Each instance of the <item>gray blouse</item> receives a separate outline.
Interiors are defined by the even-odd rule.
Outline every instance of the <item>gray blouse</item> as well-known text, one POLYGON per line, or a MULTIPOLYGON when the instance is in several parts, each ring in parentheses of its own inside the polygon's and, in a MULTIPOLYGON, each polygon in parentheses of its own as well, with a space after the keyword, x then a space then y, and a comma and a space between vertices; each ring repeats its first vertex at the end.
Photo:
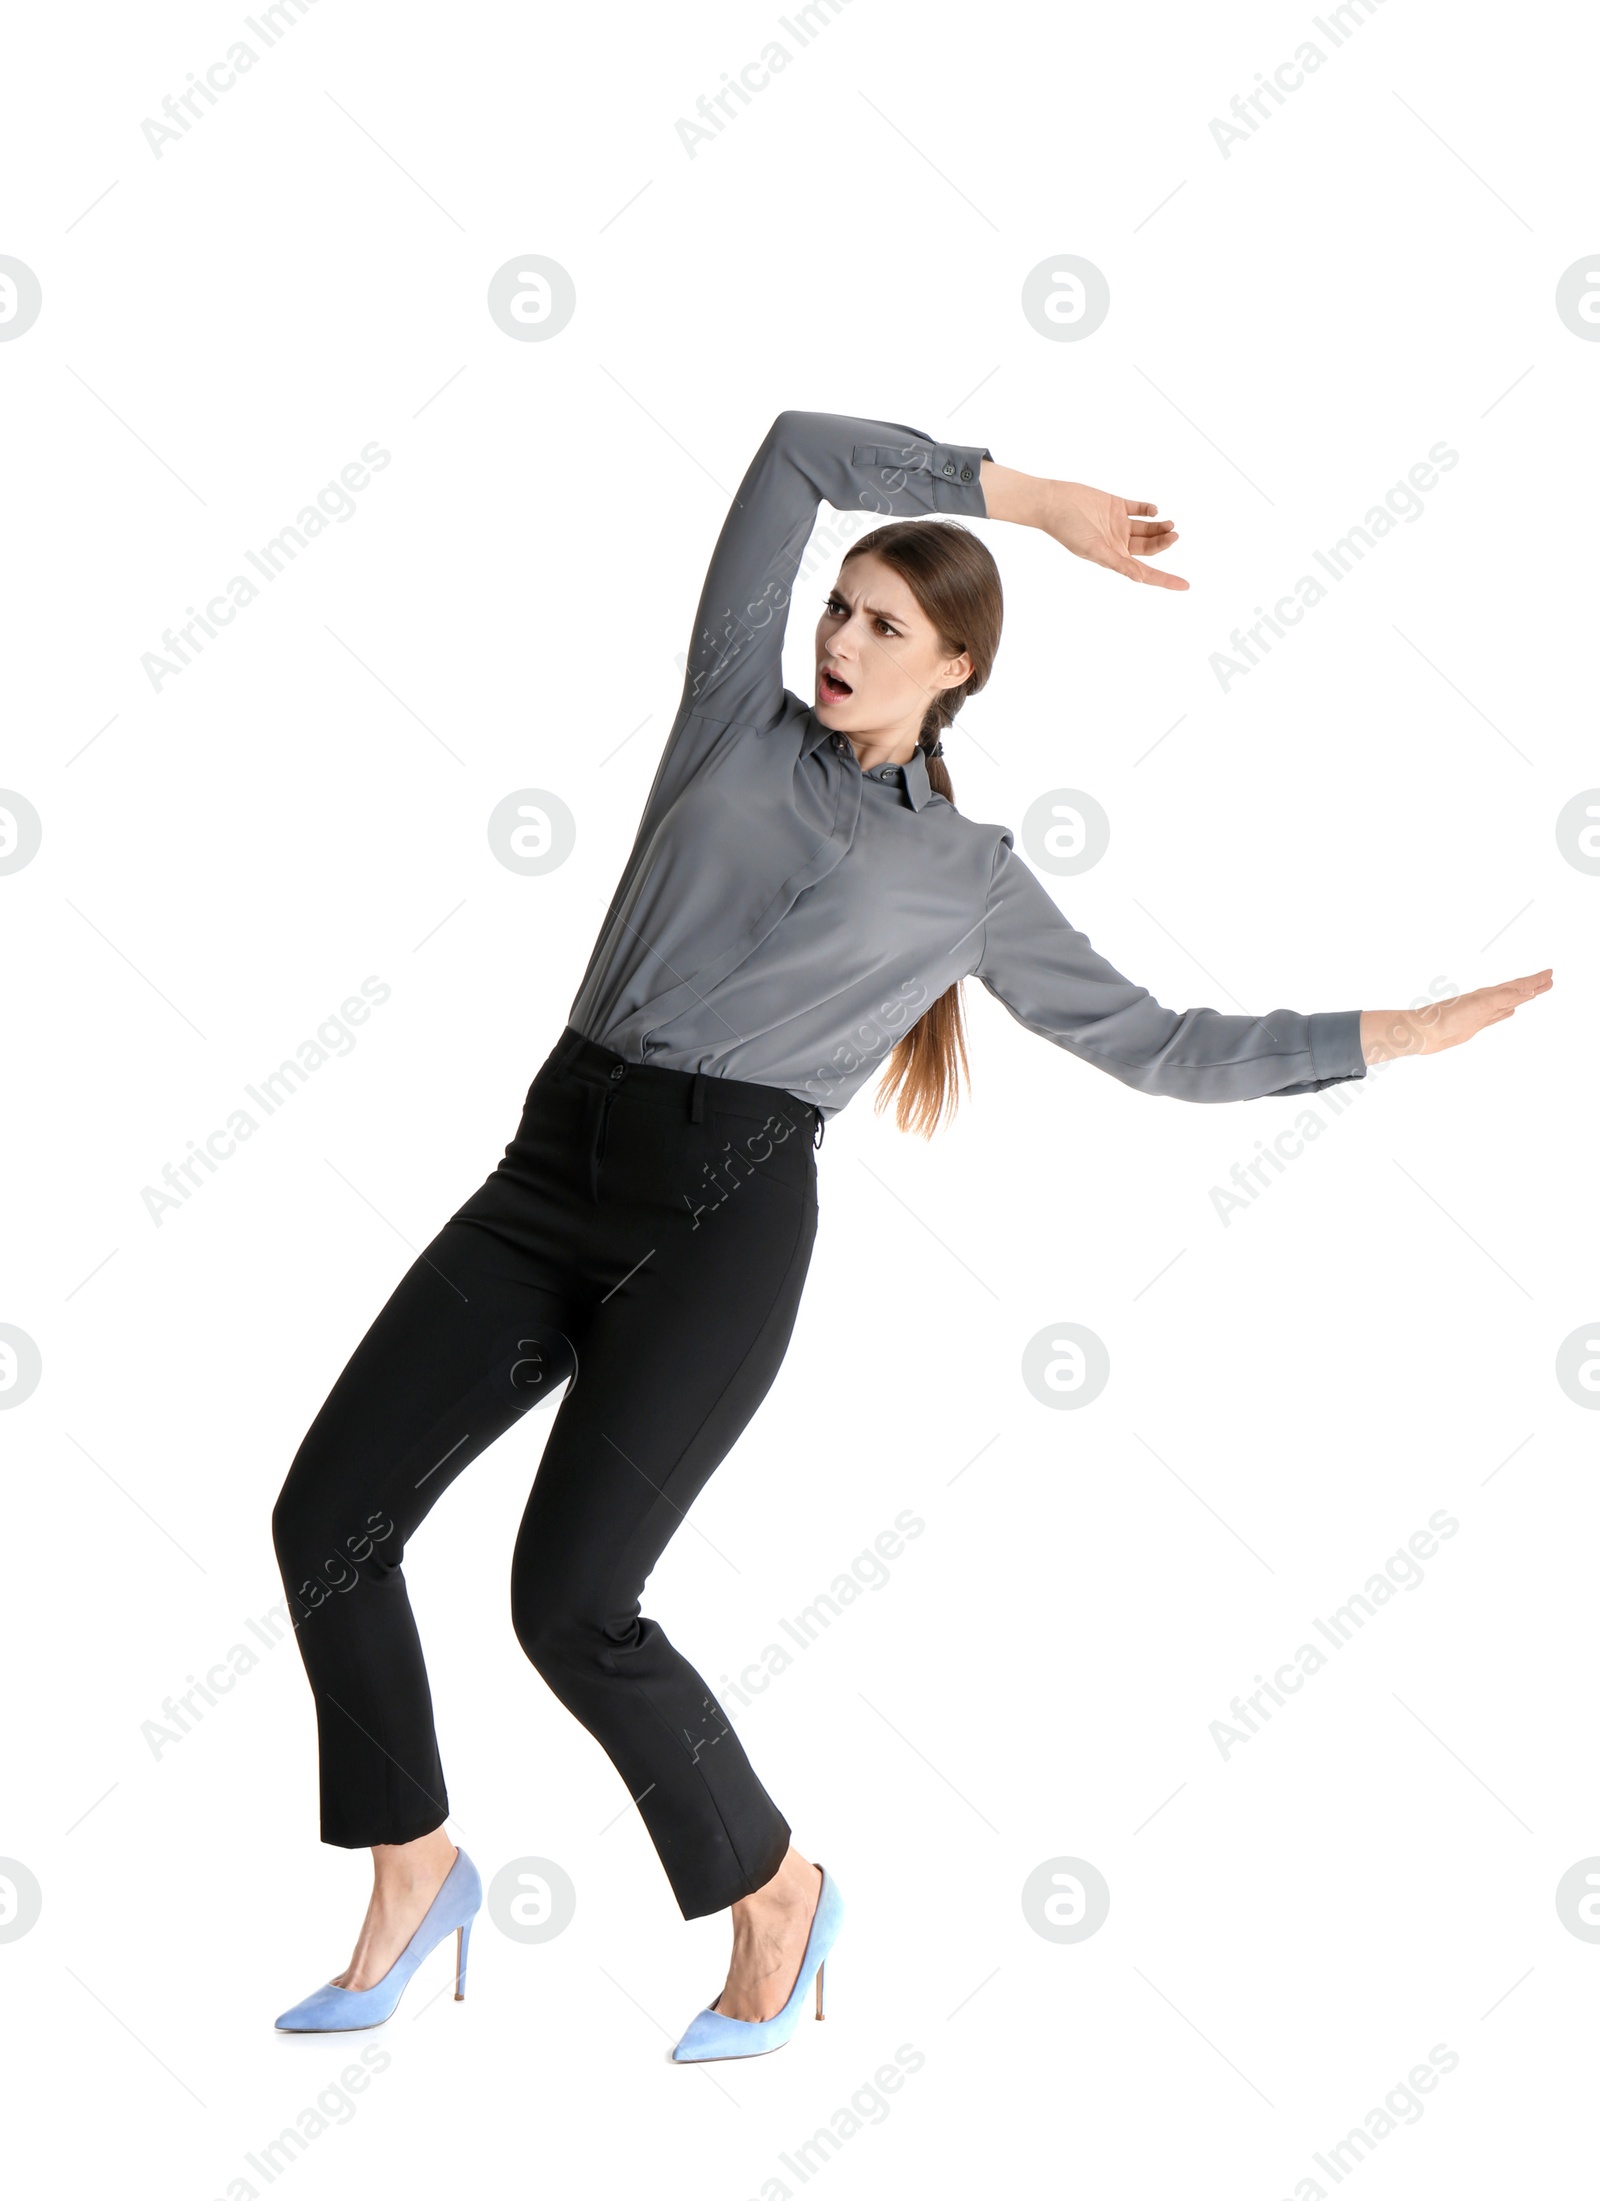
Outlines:
POLYGON ((897 1040, 955 982, 972 974, 1027 1028, 1139 1091, 1203 1103, 1305 1091, 1366 1075, 1357 1010, 1251 1015, 1165 1008, 1094 951, 1015 850, 1011 828, 969 818, 932 790, 920 749, 907 764, 862 769, 848 740, 819 724, 811 705, 782 686, 781 649, 795 576, 822 501, 886 518, 932 513, 987 515, 978 472, 987 449, 938 442, 898 423, 788 410, 775 420, 743 479, 712 556, 695 622, 683 691, 629 858, 568 1017, 572 1026, 629 1060, 783 1087, 832 1117, 882 1065, 897 1040))

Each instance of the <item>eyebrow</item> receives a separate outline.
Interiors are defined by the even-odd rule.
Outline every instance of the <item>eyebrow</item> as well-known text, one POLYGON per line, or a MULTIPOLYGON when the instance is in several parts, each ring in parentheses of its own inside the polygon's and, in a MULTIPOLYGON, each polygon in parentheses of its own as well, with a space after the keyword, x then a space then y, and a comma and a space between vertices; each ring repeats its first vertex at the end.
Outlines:
MULTIPOLYGON (((906 619, 900 613, 881 609, 864 603, 861 608, 871 616, 882 618, 887 622, 902 627, 906 625, 906 619)), ((829 591, 831 597, 845 601, 841 593, 836 587, 829 591)))

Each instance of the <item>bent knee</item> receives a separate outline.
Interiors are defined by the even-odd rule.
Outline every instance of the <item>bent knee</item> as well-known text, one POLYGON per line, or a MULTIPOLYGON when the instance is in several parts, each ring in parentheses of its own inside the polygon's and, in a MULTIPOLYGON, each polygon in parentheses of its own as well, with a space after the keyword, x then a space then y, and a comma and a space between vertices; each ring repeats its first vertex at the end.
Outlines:
POLYGON ((391 1510, 383 1506, 368 1506, 364 1501, 333 1503, 326 1488, 297 1480, 291 1471, 274 1505, 271 1517, 272 1542, 281 1567, 290 1571, 303 1570, 328 1579, 334 1587, 357 1572, 390 1572, 402 1556, 402 1540, 391 1510))
POLYGON ((554 1603, 512 1595, 512 1624, 518 1642, 533 1666, 545 1675, 583 1662, 585 1637, 589 1632, 577 1612, 562 1609, 554 1603))
POLYGON ((517 1639, 532 1664, 547 1680, 563 1674, 612 1671, 613 1656, 637 1642, 637 1615, 613 1621, 565 1596, 535 1593, 513 1586, 512 1619, 517 1639))

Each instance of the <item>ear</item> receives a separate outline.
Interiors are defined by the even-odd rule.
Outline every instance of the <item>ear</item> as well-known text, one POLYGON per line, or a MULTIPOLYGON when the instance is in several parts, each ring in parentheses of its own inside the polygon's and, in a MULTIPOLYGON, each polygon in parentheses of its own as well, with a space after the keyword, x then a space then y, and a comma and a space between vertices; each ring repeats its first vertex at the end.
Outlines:
POLYGON ((940 673, 933 684, 941 690, 961 685, 971 676, 973 665, 970 653, 964 650, 959 656, 946 660, 940 673))

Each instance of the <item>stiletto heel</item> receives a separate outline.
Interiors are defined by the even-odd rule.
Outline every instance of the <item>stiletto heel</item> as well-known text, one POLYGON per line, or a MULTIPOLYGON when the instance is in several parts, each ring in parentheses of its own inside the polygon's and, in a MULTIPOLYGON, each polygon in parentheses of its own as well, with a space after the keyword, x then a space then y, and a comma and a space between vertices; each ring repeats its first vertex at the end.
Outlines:
POLYGON ((723 2060, 769 2053, 787 2042, 799 2023, 807 1990, 815 1979, 816 2018, 823 2018, 823 1967, 842 1922, 843 1904, 836 1884, 819 1863, 823 1883, 794 1988, 782 2010, 767 2021, 734 2020, 710 2006, 699 2012, 673 2050, 673 2061, 723 2060))
POLYGON ((454 1999, 463 2000, 467 1941, 483 1892, 479 1873, 465 1850, 458 1847, 456 1859, 416 1931, 384 1977, 367 1990, 352 1990, 327 1982, 275 2020, 277 2029, 295 2032, 324 2032, 369 2029, 385 2022, 394 2012, 410 1979, 424 1958, 454 1930, 458 1938, 454 1999))

